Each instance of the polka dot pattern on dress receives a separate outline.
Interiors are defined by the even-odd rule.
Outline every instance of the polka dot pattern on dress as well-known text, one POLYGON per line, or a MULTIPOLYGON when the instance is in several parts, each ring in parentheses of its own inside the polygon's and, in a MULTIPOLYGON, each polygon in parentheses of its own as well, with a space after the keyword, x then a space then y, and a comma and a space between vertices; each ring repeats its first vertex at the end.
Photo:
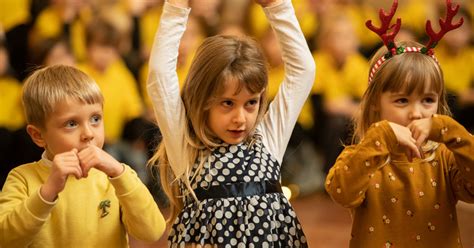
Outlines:
MULTIPOLYGON (((216 244, 220 247, 308 247, 305 235, 293 209, 285 196, 281 193, 269 193, 269 194, 240 197, 217 198, 205 199, 199 202, 194 201, 191 197, 186 197, 184 201, 184 208, 172 226, 168 240, 171 247, 181 247, 190 243, 203 245, 208 244, 216 244)), ((280 165, 276 160, 266 149, 259 138, 251 147, 245 144, 229 145, 225 144, 213 150, 191 186, 193 189, 200 188, 206 189, 210 186, 227 185, 237 183, 260 182, 280 179, 280 165)), ((196 161, 190 177, 192 178, 199 167, 200 161, 196 161)), ((186 187, 180 185, 182 193, 186 195, 186 187)))

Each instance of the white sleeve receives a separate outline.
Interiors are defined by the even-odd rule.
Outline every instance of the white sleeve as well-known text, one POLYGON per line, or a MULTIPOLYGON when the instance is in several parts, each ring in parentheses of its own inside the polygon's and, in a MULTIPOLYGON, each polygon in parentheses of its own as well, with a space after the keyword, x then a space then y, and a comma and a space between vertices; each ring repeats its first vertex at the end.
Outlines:
POLYGON ((149 72, 147 84, 148 93, 152 101, 157 122, 162 135, 170 165, 176 176, 179 177, 184 172, 187 161, 185 151, 185 132, 186 124, 185 109, 180 94, 179 83, 176 71, 179 43, 182 36, 186 28, 187 19, 190 12, 190 8, 180 8, 165 2, 160 21, 160 25, 156 34, 153 45, 149 62, 149 72))
POLYGON ((269 152, 275 156, 279 163, 281 163, 288 143, 294 127, 303 105, 307 98, 311 90, 314 81, 315 73, 315 63, 299 25, 292 5, 290 0, 285 0, 282 4, 263 9, 266 15, 276 33, 282 52, 285 69, 285 76, 273 101, 270 103, 269 108, 262 122, 258 128, 262 133, 263 141, 269 152))

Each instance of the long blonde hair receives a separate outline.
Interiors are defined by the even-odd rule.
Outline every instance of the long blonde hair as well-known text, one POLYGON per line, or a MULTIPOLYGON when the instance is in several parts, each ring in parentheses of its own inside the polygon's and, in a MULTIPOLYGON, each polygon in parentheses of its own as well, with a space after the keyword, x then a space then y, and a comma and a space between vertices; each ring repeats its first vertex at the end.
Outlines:
MULTIPOLYGON (((373 80, 369 85, 361 101, 359 112, 355 117, 354 122, 354 132, 353 143, 358 143, 364 136, 366 132, 372 124, 380 120, 379 112, 373 110, 379 108, 381 95, 385 92, 402 90, 410 94, 414 92, 422 93, 428 84, 429 88, 439 94, 439 101, 437 113, 447 115, 451 114, 447 103, 442 70, 436 61, 430 56, 417 52, 411 53, 404 53, 394 56, 383 63, 374 76, 373 80)), ((388 52, 384 45, 375 54, 371 59, 370 66, 372 68, 378 59, 388 52)), ((411 41, 397 43, 397 47, 403 46, 418 47, 423 47, 419 43, 411 41)))
POLYGON ((268 80, 267 66, 261 49, 255 41, 246 37, 224 36, 220 35, 206 38, 197 51, 184 84, 181 95, 186 111, 186 132, 185 136, 187 147, 185 147, 189 156, 186 173, 177 179, 170 167, 163 141, 154 155, 150 160, 148 164, 159 167, 161 185, 169 199, 171 214, 167 221, 173 221, 177 216, 183 207, 183 202, 179 187, 178 181, 184 184, 188 190, 188 194, 194 195, 191 184, 195 177, 191 178, 191 170, 196 161, 200 161, 198 168, 193 174, 198 175, 210 153, 210 149, 218 146, 220 142, 218 138, 209 128, 207 123, 210 108, 214 102, 216 97, 223 93, 229 80, 236 80, 240 83, 237 92, 244 88, 253 93, 258 93, 262 92, 256 124, 247 139, 250 143, 255 133, 255 127, 262 119, 267 107, 266 91, 268 80))

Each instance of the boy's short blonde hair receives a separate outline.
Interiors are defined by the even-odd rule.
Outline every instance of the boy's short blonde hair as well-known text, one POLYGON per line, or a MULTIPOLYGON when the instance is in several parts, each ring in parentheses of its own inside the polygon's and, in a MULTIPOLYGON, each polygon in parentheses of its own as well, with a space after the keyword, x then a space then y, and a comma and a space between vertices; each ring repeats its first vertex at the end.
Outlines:
POLYGON ((22 91, 22 100, 24 107, 26 119, 28 124, 32 124, 42 128, 45 127, 46 120, 50 114, 54 111, 55 106, 61 101, 68 99, 74 99, 89 104, 94 104, 98 103, 103 104, 103 97, 99 87, 93 79, 83 72, 78 69, 71 66, 61 65, 55 65, 42 68, 35 71, 28 77, 24 83, 22 91))

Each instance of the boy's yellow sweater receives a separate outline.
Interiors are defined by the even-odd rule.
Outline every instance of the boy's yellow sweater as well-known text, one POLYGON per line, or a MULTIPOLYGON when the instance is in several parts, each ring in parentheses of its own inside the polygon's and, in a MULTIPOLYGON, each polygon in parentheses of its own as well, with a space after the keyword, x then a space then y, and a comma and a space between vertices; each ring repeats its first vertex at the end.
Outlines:
POLYGON ((42 184, 46 181, 51 169, 51 161, 44 159, 17 167, 11 171, 0 195, 0 247, 42 247, 46 248, 63 247, 128 247, 127 233, 138 239, 148 241, 154 241, 159 239, 165 228, 165 222, 152 196, 133 170, 127 166, 122 174, 115 178, 108 178, 107 175, 95 169, 91 169, 88 177, 78 180, 74 176, 69 177, 65 188, 59 195, 55 202, 47 202, 40 197, 39 190, 42 184))

